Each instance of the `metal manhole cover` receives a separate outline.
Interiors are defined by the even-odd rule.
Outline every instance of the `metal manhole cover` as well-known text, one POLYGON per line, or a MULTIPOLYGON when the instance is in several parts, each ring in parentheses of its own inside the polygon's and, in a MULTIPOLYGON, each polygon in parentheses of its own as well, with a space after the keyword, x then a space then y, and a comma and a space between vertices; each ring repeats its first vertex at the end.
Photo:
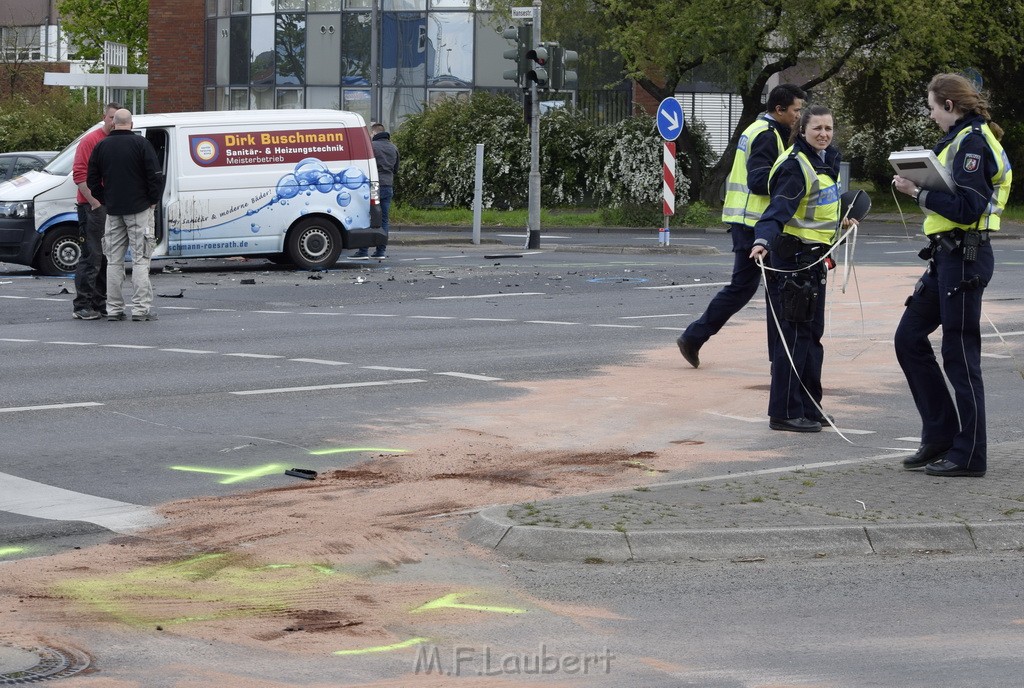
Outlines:
POLYGON ((0 685, 21 685, 62 678, 76 674, 88 668, 90 662, 88 657, 76 651, 48 646, 25 648, 6 645, 0 645, 0 685))

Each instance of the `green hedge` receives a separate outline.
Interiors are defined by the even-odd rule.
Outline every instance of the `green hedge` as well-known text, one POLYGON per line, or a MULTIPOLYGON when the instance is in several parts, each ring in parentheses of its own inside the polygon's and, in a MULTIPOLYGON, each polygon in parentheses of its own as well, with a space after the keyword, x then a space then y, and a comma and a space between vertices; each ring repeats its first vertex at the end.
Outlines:
POLYGON ((96 103, 86 105, 70 94, 58 93, 34 104, 21 97, 16 97, 0 102, 0 151, 61 150, 85 130, 102 119, 96 103))
MULTIPOLYGON (((402 158, 396 189, 399 200, 419 206, 468 206, 472 203, 476 144, 485 144, 483 202, 485 207, 518 208, 526 206, 529 168, 529 139, 521 104, 506 96, 477 92, 467 99, 442 101, 405 120, 393 136, 402 158)), ((658 135, 653 117, 634 116, 613 125, 596 125, 580 113, 567 108, 557 108, 541 117, 541 143, 540 160, 542 203, 545 207, 588 205, 604 208, 620 223, 648 224, 661 218, 663 140, 658 135)), ((682 152, 677 155, 677 170, 688 171, 692 165, 708 166, 714 161, 709 146, 703 145, 700 160, 691 162, 682 152)), ((690 183, 684 174, 677 173, 676 196, 678 209, 684 209, 688 201, 690 183)))

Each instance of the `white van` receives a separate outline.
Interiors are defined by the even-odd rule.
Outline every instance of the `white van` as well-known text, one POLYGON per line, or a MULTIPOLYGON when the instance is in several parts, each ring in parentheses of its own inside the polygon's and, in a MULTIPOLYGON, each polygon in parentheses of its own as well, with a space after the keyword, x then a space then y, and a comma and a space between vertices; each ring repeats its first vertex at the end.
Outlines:
MULTIPOLYGON (((154 144, 166 179, 162 205, 158 206, 155 220, 158 243, 152 258, 192 258, 222 256, 261 256, 311 269, 333 266, 342 250, 373 247, 384 242, 380 211, 378 174, 368 133, 361 115, 338 110, 266 110, 152 114, 134 116, 134 130, 154 144)), ((74 273, 80 254, 76 206, 76 188, 71 175, 77 139, 43 169, 0 183, 0 261, 33 266, 47 275, 74 273)))

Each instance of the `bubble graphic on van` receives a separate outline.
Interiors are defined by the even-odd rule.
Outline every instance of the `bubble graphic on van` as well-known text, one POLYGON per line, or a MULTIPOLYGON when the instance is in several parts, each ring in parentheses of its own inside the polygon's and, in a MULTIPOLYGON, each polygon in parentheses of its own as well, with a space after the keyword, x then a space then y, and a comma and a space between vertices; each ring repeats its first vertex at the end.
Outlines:
POLYGON ((347 169, 341 173, 341 183, 346 187, 350 189, 358 189, 368 180, 359 168, 352 167, 347 169))
POLYGON ((276 188, 277 194, 281 199, 286 199, 295 197, 300 191, 299 181, 294 174, 286 174, 279 181, 276 188))
POLYGON ((351 194, 347 191, 341 191, 337 196, 337 201, 338 205, 342 207, 346 207, 350 205, 352 199, 351 194))
POLYGON ((251 232, 255 234, 260 232, 261 228, 260 226, 254 223, 253 222, 250 226, 250 228, 251 232))

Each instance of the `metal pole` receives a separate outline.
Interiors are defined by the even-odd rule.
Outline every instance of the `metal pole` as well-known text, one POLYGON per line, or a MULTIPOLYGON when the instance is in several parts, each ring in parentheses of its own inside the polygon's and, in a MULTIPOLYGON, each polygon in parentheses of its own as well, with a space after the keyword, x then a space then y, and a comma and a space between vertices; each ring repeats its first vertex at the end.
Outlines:
MULTIPOLYGON (((528 191, 528 232, 526 248, 533 249, 540 248, 540 194, 541 190, 539 164, 539 148, 540 136, 539 132, 540 108, 536 82, 531 82, 531 102, 530 149, 530 167, 528 191)), ((535 48, 541 45, 541 0, 533 0, 533 26, 532 41, 535 48)))
POLYGON ((482 191, 483 183, 483 174, 484 144, 481 143, 476 145, 475 177, 475 186, 473 208, 473 224, 472 243, 478 246, 481 242, 482 191))

